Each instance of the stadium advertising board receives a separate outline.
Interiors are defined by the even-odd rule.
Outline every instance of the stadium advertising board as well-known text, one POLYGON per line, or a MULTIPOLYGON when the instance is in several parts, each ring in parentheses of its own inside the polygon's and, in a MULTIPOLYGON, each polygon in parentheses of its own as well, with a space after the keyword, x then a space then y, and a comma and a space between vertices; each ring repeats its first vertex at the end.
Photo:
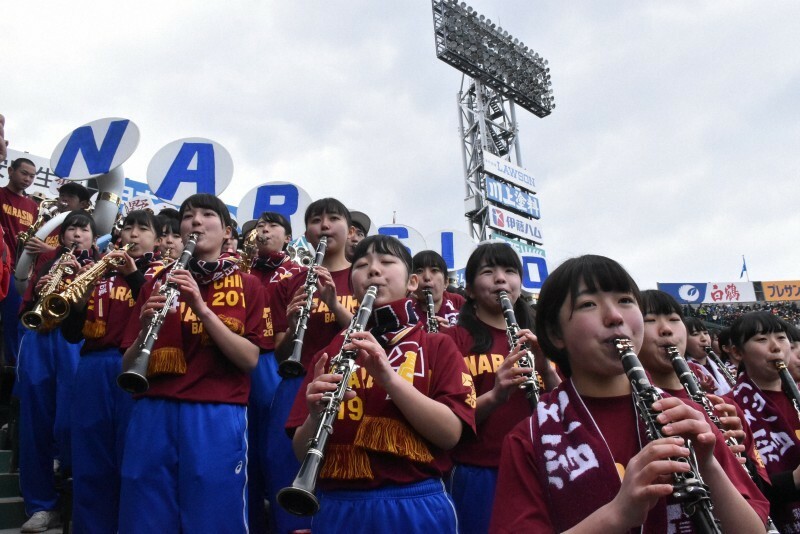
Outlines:
POLYGON ((503 205, 532 217, 536 219, 540 219, 540 214, 539 199, 533 194, 516 188, 486 176, 485 181, 485 190, 487 198, 492 201, 503 205))
POLYGON ((753 282, 733 283, 715 282, 717 283, 658 283, 658 289, 667 292, 682 304, 701 304, 751 302, 757 301, 753 282))
POLYGON ((490 174, 507 182, 532 193, 535 193, 537 188, 535 178, 527 171, 517 166, 486 151, 482 151, 483 163, 483 171, 490 174))
POLYGON ((489 232, 489 239, 498 239, 506 242, 509 244, 521 255, 525 254, 530 255, 536 255, 544 258, 546 254, 544 249, 518 240, 504 235, 498 232, 489 232))
POLYGON ((761 282, 765 301, 800 301, 800 281, 764 281, 761 282))
POLYGON ((537 244, 543 244, 541 226, 539 222, 529 219, 493 205, 489 205, 489 214, 488 225, 496 229, 532 241, 537 244))

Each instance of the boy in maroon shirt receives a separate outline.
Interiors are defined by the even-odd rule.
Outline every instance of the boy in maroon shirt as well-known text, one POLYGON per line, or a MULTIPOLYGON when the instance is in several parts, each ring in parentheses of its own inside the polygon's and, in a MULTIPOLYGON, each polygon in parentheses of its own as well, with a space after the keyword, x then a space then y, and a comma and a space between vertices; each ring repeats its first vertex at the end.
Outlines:
MULTIPOLYGON (((17 252, 17 237, 19 233, 27 229, 34 221, 38 212, 38 206, 35 201, 28 197, 25 191, 32 184, 37 171, 36 167, 31 160, 24 158, 16 158, 8 168, 9 183, 4 187, 0 188, 0 226, 2 226, 4 242, 9 255, 9 261, 13 266, 16 262, 17 252)), ((7 358, 6 365, 16 363, 21 335, 19 328, 18 312, 22 301, 21 296, 17 291, 12 276, 8 289, 8 294, 2 302, 0 309, 2 315, 3 335, 7 358)))

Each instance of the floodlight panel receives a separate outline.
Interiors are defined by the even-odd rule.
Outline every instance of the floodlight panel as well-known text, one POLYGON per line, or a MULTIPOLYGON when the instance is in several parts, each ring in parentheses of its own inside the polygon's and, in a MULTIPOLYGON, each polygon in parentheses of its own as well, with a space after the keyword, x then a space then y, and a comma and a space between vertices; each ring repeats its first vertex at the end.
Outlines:
POLYGON ((459 4, 452 0, 432 0, 437 57, 474 79, 479 80, 507 98, 540 117, 548 116, 555 107, 551 88, 552 84, 547 61, 505 31, 498 27, 463 3, 459 4))

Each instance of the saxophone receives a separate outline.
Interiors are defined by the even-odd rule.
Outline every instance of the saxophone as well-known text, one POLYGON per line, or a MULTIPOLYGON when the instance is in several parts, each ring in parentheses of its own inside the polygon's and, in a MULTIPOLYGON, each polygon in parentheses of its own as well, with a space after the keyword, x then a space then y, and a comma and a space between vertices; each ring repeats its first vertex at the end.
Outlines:
MULTIPOLYGON (((62 291, 49 294, 42 299, 44 311, 50 321, 56 324, 61 322, 69 315, 71 307, 86 297, 92 290, 94 285, 110 268, 117 267, 124 264, 124 258, 105 256, 65 286, 62 291)), ((126 252, 134 245, 130 243, 120 250, 126 252)))
POLYGON ((53 264, 48 274, 52 276, 49 282, 42 288, 39 299, 33 309, 24 313, 21 317, 21 322, 23 326, 31 330, 44 332, 52 329, 55 325, 44 310, 43 301, 51 294, 59 290, 61 287, 64 276, 73 274, 72 268, 66 264, 71 257, 77 245, 74 242, 53 264))
POLYGON ((45 223, 58 213, 58 199, 42 199, 39 205, 39 210, 37 218, 26 230, 19 233, 17 237, 18 241, 17 251, 21 251, 27 243, 45 223))
POLYGON ((253 229, 244 240, 240 256, 239 269, 245 273, 250 273, 253 262, 258 253, 258 244, 262 241, 259 237, 257 229, 253 229))

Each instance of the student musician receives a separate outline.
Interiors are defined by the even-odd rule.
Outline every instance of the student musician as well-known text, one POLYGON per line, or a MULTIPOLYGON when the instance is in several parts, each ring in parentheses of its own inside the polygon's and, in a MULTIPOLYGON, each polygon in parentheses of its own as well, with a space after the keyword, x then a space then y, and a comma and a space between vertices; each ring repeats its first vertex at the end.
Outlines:
POLYGON ((291 222, 285 217, 277 212, 263 212, 257 220, 243 224, 244 244, 252 232, 257 232, 256 244, 257 254, 252 262, 250 273, 260 280, 265 292, 265 344, 256 368, 251 374, 251 391, 248 410, 249 447, 251 452, 249 457, 250 521, 250 530, 255 533, 267 530, 264 508, 264 501, 267 496, 266 482, 269 478, 268 437, 268 425, 273 397, 280 380, 277 363, 274 353, 274 343, 271 305, 280 281, 301 273, 302 268, 287 256, 285 249, 292 236, 291 222))
POLYGON ((706 348, 711 346, 711 339, 708 330, 703 321, 698 318, 692 317, 685 317, 684 320, 688 334, 686 351, 686 355, 698 364, 705 368, 714 379, 717 385, 716 394, 723 395, 729 392, 731 388, 722 372, 717 366, 717 364, 708 357, 706 352, 706 348))
POLYGON ((86 296, 75 304, 60 327, 64 337, 72 343, 84 342, 75 378, 74 395, 72 404, 73 508, 72 522, 76 532, 97 533, 117 532, 118 526, 121 464, 124 448, 124 440, 133 403, 132 396, 117 386, 117 376, 122 372, 122 338, 128 323, 139 323, 133 312, 139 290, 164 267, 156 258, 154 249, 160 234, 160 224, 150 211, 134 210, 125 217, 121 231, 121 246, 132 245, 128 251, 116 250, 106 255, 101 261, 116 262, 119 266, 111 267, 86 296))
POLYGON ((436 319, 440 328, 446 328, 457 324, 459 310, 463 306, 465 299, 461 295, 446 291, 447 277, 447 267, 444 258, 434 250, 426 250, 413 255, 413 271, 419 279, 419 286, 414 293, 415 300, 414 304, 417 315, 424 321, 427 316, 427 305, 425 290, 429 290, 433 296, 436 319))
POLYGON ((330 360, 342 349, 356 349, 359 368, 349 381, 352 391, 346 394, 343 404, 344 417, 334 419, 334 429, 327 447, 318 486, 320 510, 313 520, 312 531, 319 534, 344 532, 365 533, 388 531, 413 533, 456 532, 456 518, 450 499, 444 489, 442 477, 449 463, 445 452, 457 443, 462 434, 474 432, 475 393, 465 365, 452 340, 441 334, 428 334, 416 316, 407 294, 417 285, 416 275, 411 274, 411 258, 405 247, 393 236, 374 235, 366 238, 355 248, 352 281, 356 298, 362 299, 371 285, 378 289, 367 330, 352 334, 350 345, 342 347, 344 337, 340 334, 314 358, 311 372, 306 376, 286 425, 293 434, 294 451, 299 459, 305 457, 308 439, 316 432, 323 393, 333 391, 342 377, 328 372, 330 360))
POLYGON ((122 463, 119 532, 247 532, 247 434, 246 409, 250 387, 249 372, 256 366, 264 328, 263 293, 257 279, 239 271, 237 263, 221 252, 232 228, 228 209, 220 199, 210 194, 195 194, 186 199, 179 208, 181 237, 187 241, 192 233, 198 238, 187 269, 165 269, 142 287, 132 316, 141 320, 130 324, 123 335, 123 369, 128 369, 139 353, 153 316, 163 308, 166 297, 157 290, 169 279, 179 288, 178 305, 166 315, 148 362, 149 390, 136 396, 127 431, 122 463))
MULTIPOLYGON (((18 376, 14 391, 20 402, 20 480, 26 511, 30 518, 22 527, 22 532, 41 532, 61 522, 56 508, 58 499, 54 474, 54 458, 59 461, 59 475, 67 478, 71 470, 71 406, 74 377, 78 365, 80 346, 67 342, 59 329, 45 325, 37 331, 27 329, 22 337, 17 372, 18 376)), ((84 266, 96 259, 93 247, 96 235, 95 222, 88 213, 81 211, 71 212, 61 225, 60 237, 63 248, 30 279, 21 312, 30 312, 42 298, 41 292, 51 278, 50 267, 63 256, 63 263, 69 266, 73 274, 62 278, 67 282, 84 266), (73 244, 75 248, 70 256, 69 249, 73 244)))
POLYGON ((781 532, 800 532, 800 445, 800 419, 796 406, 785 392, 776 364, 780 362, 785 364, 790 348, 785 322, 768 312, 751 312, 737 319, 731 327, 731 337, 734 352, 741 358, 743 369, 730 396, 741 406, 753 432, 754 439, 773 486, 766 491, 771 503, 771 516, 781 532))
MULTIPOLYGON (((345 256, 348 237, 353 230, 349 212, 343 203, 333 198, 324 198, 311 203, 304 214, 306 227, 305 236, 314 251, 323 236, 327 238, 327 249, 321 266, 315 268, 318 274, 318 281, 307 323, 307 331, 302 348, 301 362, 308 371, 312 357, 329 343, 342 329, 347 327, 357 306, 350 279, 350 265, 345 256)), ((270 502, 275 503, 276 492, 290 484, 297 473, 299 466, 284 428, 290 410, 302 382, 301 377, 283 379, 277 388, 270 415, 268 443, 270 502)), ((274 329, 275 355, 279 362, 288 358, 292 353, 299 312, 306 299, 305 290, 306 270, 299 274, 282 280, 272 295, 271 309, 274 329)), ((309 528, 310 520, 294 516, 273 505, 272 510, 278 533, 309 528)))
MULTIPOLYGON (((677 397, 698 409, 704 409, 699 405, 694 405, 672 365, 672 360, 667 349, 673 346, 680 355, 684 355, 687 342, 687 334, 680 305, 666 292, 655 290, 641 291, 640 307, 644 321, 644 338, 642 347, 639 353, 640 360, 650 375, 653 384, 670 395, 677 397)), ((755 451, 752 433, 740 407, 731 401, 715 395, 705 394, 722 426, 725 438, 736 440, 728 445, 732 453, 739 455, 745 454, 752 460, 750 468, 763 467, 760 459, 755 451)), ((696 381, 702 392, 702 382, 707 377, 705 369, 692 362, 686 363, 695 375, 696 381)), ((740 463, 745 463, 744 456, 738 458, 740 463)), ((767 473, 760 469, 765 478, 767 473)))
POLYGON ((691 440, 700 474, 709 488, 714 512, 723 532, 764 533, 767 514, 766 501, 702 413, 674 397, 665 397, 653 402, 664 437, 650 442, 632 402, 631 384, 625 372, 614 340, 627 338, 638 352, 643 340, 643 321, 639 306, 639 290, 630 275, 616 262, 605 257, 588 255, 568 260, 549 275, 540 291, 536 317, 537 337, 544 352, 555 361, 566 380, 539 400, 536 413, 516 426, 504 442, 490 532, 624 532, 642 526, 645 532, 693 532, 692 524, 672 498, 673 488, 669 476, 689 469, 688 463, 668 459, 690 457, 687 441, 691 440))
POLYGON ((158 250, 163 261, 168 263, 179 258, 183 250, 183 243, 180 232, 180 222, 177 211, 171 208, 165 208, 158 214, 158 219, 161 226, 160 236, 158 240, 158 250))
MULTIPOLYGON (((472 376, 477 396, 476 419, 477 434, 465 434, 450 455, 455 464, 451 472, 448 488, 453 498, 458 516, 459 533, 484 533, 488 530, 503 439, 516 424, 531 415, 531 405, 520 388, 524 373, 531 373, 531 368, 521 368, 517 363, 523 352, 517 347, 510 347, 507 337, 507 325, 498 296, 499 291, 505 291, 514 305, 515 315, 523 340, 538 347, 535 336, 530 331, 533 321, 529 306, 520 298, 522 266, 518 254, 506 243, 488 243, 479 245, 469 258, 465 272, 467 299, 458 318, 458 326, 441 331, 454 339, 472 376)), ((553 389, 560 381, 541 353, 535 359, 540 376, 546 377, 546 388, 553 389)), ((436 267, 435 276, 443 278, 441 270, 436 267)), ((421 278, 431 281, 430 271, 421 278)))

